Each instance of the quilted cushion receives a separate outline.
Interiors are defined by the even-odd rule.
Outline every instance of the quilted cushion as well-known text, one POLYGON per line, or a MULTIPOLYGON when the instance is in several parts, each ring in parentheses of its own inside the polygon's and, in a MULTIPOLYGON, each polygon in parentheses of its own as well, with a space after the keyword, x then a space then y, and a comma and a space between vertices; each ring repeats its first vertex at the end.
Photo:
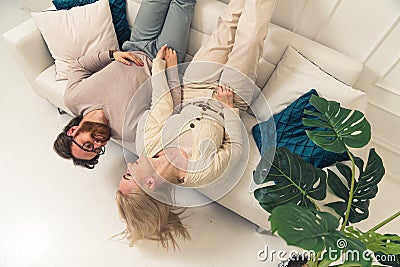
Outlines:
MULTIPOLYGON (((347 153, 342 153, 340 154, 327 151, 318 146, 309 139, 305 131, 318 129, 315 127, 307 127, 303 125, 302 120, 304 108, 313 111, 318 111, 308 102, 312 94, 318 95, 315 89, 313 89, 300 97, 292 103, 285 109, 272 117, 276 126, 276 147, 286 147, 294 153, 299 154, 303 159, 317 167, 323 168, 331 165, 338 161, 349 160, 347 153)), ((253 135, 260 153, 263 154, 271 145, 271 121, 269 120, 258 124, 253 127, 253 135)))
MULTIPOLYGON (((109 0, 113 23, 115 31, 117 36, 118 42, 120 49, 124 41, 129 40, 131 32, 127 21, 126 14, 126 0, 109 0)), ((69 9, 73 7, 80 6, 96 2, 98 0, 52 0, 53 4, 58 10, 65 9, 69 9)))

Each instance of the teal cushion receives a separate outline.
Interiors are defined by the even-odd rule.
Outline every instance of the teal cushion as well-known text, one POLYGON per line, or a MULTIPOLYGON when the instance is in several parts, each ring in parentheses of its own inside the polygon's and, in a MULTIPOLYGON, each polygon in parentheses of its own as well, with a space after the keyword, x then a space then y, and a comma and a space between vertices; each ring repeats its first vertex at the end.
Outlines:
MULTIPOLYGON (((299 155, 309 163, 321 168, 331 165, 338 161, 349 160, 347 153, 337 153, 326 151, 312 142, 306 134, 306 130, 323 130, 316 127, 305 127, 302 122, 304 108, 315 112, 317 110, 308 102, 312 94, 318 95, 315 89, 313 89, 300 97, 292 103, 284 110, 273 116, 276 127, 276 147, 286 147, 291 151, 299 155)), ((271 121, 266 121, 258 124, 253 127, 252 132, 258 148, 262 155, 271 145, 271 121)))
MULTIPOLYGON (((112 18, 120 49, 122 46, 123 42, 129 40, 131 32, 127 21, 126 14, 126 0, 109 0, 112 18)), ((52 0, 53 3, 57 10, 65 9, 69 9, 73 7, 80 6, 93 3, 98 0, 52 0)))

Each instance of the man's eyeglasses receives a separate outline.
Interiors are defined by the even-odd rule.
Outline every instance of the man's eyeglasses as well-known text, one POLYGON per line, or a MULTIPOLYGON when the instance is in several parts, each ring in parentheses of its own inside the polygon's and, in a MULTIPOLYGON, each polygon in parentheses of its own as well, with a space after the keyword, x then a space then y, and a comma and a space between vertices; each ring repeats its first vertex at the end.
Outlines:
POLYGON ((76 142, 72 136, 69 136, 74 143, 81 149, 84 151, 89 152, 93 152, 99 155, 101 155, 105 154, 105 147, 94 148, 94 144, 92 142, 88 141, 84 143, 81 145, 77 142, 76 142))

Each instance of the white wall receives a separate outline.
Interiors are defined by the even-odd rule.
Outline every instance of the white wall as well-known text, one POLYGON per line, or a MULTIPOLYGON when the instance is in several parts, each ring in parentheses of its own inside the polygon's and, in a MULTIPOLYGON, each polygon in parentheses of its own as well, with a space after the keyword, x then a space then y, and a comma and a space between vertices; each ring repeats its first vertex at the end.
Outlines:
POLYGON ((400 0, 277 0, 272 22, 281 26, 339 51, 361 61, 365 66, 363 72, 355 85, 356 88, 367 92, 369 100, 366 116, 372 125, 373 135, 371 144, 383 158, 387 173, 387 178, 394 179, 400 182, 400 36, 400 0))

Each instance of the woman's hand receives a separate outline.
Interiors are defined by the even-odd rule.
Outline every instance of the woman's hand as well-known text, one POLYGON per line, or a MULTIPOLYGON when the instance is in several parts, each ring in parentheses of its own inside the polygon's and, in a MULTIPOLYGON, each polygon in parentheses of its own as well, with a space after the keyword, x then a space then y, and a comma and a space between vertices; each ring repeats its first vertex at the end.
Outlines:
POLYGON ((232 108, 234 107, 233 102, 233 92, 231 88, 228 86, 224 85, 222 86, 218 86, 216 97, 217 99, 218 100, 229 107, 232 108))
POLYGON ((166 61, 166 68, 171 67, 177 65, 177 57, 176 52, 174 49, 166 47, 168 46, 166 45, 165 45, 161 47, 156 56, 156 58, 161 59, 166 61))
POLYGON ((113 54, 114 59, 126 65, 130 66, 132 64, 128 61, 130 61, 134 62, 137 66, 144 66, 144 64, 140 57, 130 52, 118 51, 114 51, 113 54))
POLYGON ((166 66, 167 68, 178 65, 177 64, 177 57, 176 52, 175 50, 171 48, 167 48, 165 52, 165 56, 166 66))
POLYGON ((159 50, 157 53, 156 57, 157 59, 161 59, 164 60, 166 52, 167 46, 168 45, 163 45, 159 50))

